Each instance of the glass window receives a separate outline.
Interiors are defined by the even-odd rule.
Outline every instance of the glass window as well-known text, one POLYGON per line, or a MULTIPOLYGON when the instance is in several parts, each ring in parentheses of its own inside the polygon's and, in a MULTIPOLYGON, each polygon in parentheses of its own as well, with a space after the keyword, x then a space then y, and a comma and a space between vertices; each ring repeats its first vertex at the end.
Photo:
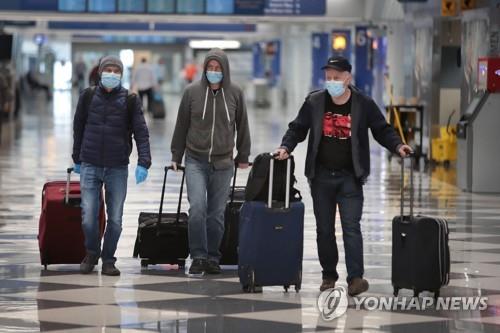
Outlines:
POLYGON ((177 13, 182 14, 203 14, 204 12, 204 0, 183 0, 181 1, 177 1, 177 13))
POLYGON ((148 0, 147 5, 147 9, 149 13, 174 13, 175 11, 175 0, 148 0))
POLYGON ((101 0, 88 0, 88 9, 90 12, 105 13, 116 12, 116 2, 112 0, 105 1, 101 0))
POLYGON ((118 5, 118 11, 121 12, 145 13, 145 0, 119 0, 118 5))
POLYGON ((59 0, 58 5, 58 9, 59 11, 78 12, 84 12, 86 9, 86 0, 59 0))
POLYGON ((207 0, 206 7, 206 12, 209 14, 233 14, 234 12, 234 0, 207 0))

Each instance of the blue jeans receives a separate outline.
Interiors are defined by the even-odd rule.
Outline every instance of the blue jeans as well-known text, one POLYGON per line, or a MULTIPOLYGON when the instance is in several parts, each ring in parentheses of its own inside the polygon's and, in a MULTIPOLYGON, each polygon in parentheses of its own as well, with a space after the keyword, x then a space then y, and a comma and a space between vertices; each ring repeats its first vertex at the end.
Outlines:
POLYGON ((221 255, 219 250, 224 231, 224 213, 230 190, 230 185, 233 172, 233 168, 229 168, 217 170, 211 163, 200 161, 186 154, 185 164, 186 166, 186 178, 188 198, 190 204, 188 226, 190 254, 193 259, 207 259, 211 261, 219 262, 221 255))
POLYGON ((344 171, 333 172, 319 166, 315 176, 311 183, 311 191, 317 228, 317 243, 319 259, 323 270, 323 278, 338 280, 338 275, 336 268, 338 261, 338 252, 335 234, 335 224, 336 208, 338 204, 342 228, 347 270, 348 274, 347 281, 349 282, 356 277, 362 278, 364 273, 363 256, 363 243, 360 225, 364 198, 362 186, 352 173, 344 171))
POLYGON ((81 190, 82 226, 85 238, 85 245, 87 253, 99 256, 101 256, 103 263, 113 263, 117 260, 114 256, 122 229, 122 223, 123 209, 127 191, 128 166, 108 168, 97 167, 87 163, 82 163, 80 180, 81 190), (104 241, 101 253, 101 241, 99 233, 99 214, 100 198, 103 184, 105 188, 105 198, 107 210, 107 222, 104 237, 104 241))

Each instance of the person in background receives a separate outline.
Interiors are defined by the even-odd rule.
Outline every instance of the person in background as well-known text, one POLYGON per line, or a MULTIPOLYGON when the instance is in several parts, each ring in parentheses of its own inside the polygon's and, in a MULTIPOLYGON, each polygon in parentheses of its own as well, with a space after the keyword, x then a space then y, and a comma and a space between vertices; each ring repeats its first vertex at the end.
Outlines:
POLYGON ((115 265, 116 260, 114 256, 122 229, 122 217, 127 188, 129 156, 132 150, 131 135, 135 139, 138 152, 138 162, 135 173, 136 183, 138 184, 146 180, 151 162, 149 135, 142 109, 142 104, 136 95, 130 95, 121 85, 123 65, 118 57, 108 56, 100 60, 99 71, 100 82, 93 92, 89 105, 84 105, 85 97, 91 90, 85 90, 79 98, 73 124, 74 134, 73 153, 74 171, 80 173, 82 218, 82 226, 85 238, 86 256, 80 266, 81 273, 86 274, 92 272, 100 257, 102 261, 102 275, 121 275, 115 265), (101 252, 101 241, 99 237, 99 213, 100 197, 103 185, 105 190, 105 198, 107 210, 107 222, 101 252), (129 111, 127 107, 128 98, 135 98, 133 110, 129 111))
POLYGON ((190 62, 186 64, 186 65, 183 72, 184 76, 184 78, 188 84, 192 83, 196 77, 198 72, 198 69, 195 63, 191 62, 190 62))
POLYGON ((317 230, 317 245, 323 281, 320 287, 321 291, 334 287, 339 277, 337 270, 338 252, 335 235, 335 222, 336 209, 338 205, 343 235, 347 272, 348 294, 352 297, 368 290, 368 281, 364 278, 363 243, 360 225, 363 206, 363 186, 370 172, 370 154, 368 128, 372 133, 374 138, 387 149, 404 157, 412 152, 411 147, 404 145, 394 129, 390 126, 373 100, 352 86, 351 63, 344 57, 336 56, 329 59, 323 68, 325 75, 325 89, 311 92, 306 98, 296 118, 290 123, 287 131, 282 140, 281 147, 276 150, 279 159, 286 159, 300 142, 304 141, 309 133, 309 139, 305 170, 310 185, 317 230))
POLYGON ((207 273, 216 274, 221 272, 219 262, 221 255, 219 250, 224 230, 224 210, 229 193, 235 160, 239 168, 247 168, 251 142, 245 102, 242 90, 231 81, 228 57, 221 49, 211 49, 205 58, 203 75, 200 80, 192 83, 185 89, 178 112, 177 120, 171 145, 172 165, 175 170, 181 163, 185 152, 185 161, 188 198, 190 204, 188 225, 190 254, 193 261, 188 273, 193 274, 207 273), (233 152, 237 132, 236 147, 238 154, 233 162, 233 152))
POLYGON ((142 58, 141 63, 137 66, 133 72, 132 81, 131 79, 133 90, 139 91, 138 92, 142 102, 144 95, 147 95, 148 109, 151 109, 153 102, 153 90, 158 84, 156 74, 152 66, 147 63, 147 58, 142 58))
POLYGON ((158 60, 156 67, 156 73, 157 81, 159 86, 162 86, 165 81, 166 77, 167 77, 166 64, 165 58, 161 57, 158 60))
POLYGON ((99 75, 99 66, 102 58, 100 58, 95 66, 93 67, 92 68, 89 74, 89 86, 91 87, 96 86, 98 85, 100 80, 99 75))
POLYGON ((82 92, 85 87, 85 76, 87 69, 86 65, 82 58, 80 57, 79 57, 74 67, 75 82, 77 87, 78 87, 79 92, 82 92))
POLYGON ((41 81, 38 76, 34 69, 30 69, 26 75, 26 81, 32 90, 43 90, 46 95, 48 101, 52 100, 52 93, 50 87, 46 84, 42 82, 41 81))

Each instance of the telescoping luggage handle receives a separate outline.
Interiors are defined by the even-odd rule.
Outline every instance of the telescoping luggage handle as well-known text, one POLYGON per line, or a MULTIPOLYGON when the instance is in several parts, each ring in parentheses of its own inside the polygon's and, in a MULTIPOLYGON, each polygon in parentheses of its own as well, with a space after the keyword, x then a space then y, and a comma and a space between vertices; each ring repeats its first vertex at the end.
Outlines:
MULTIPOLYGON (((410 219, 414 218, 413 217, 414 195, 414 184, 413 180, 414 176, 413 174, 414 162, 414 155, 410 154, 409 158, 411 162, 410 171, 410 190, 409 188, 410 194, 410 219)), ((401 222, 405 221, 404 220, 403 218, 404 214, 404 164, 405 158, 402 157, 401 162, 401 196, 400 201, 401 209, 400 213, 401 217, 401 222)))
MULTIPOLYGON (((165 167, 161 198, 158 220, 157 225, 158 229, 160 226, 162 217, 163 209, 164 198, 165 194, 166 184, 168 170, 174 170, 172 166, 167 166, 169 167, 165 167)), ((183 171, 181 185, 179 195, 178 206, 177 211, 176 220, 175 224, 179 222, 181 207, 182 198, 184 182, 185 178, 185 167, 181 166, 178 166, 177 169, 183 171)))
POLYGON ((72 167, 67 169, 67 179, 65 191, 65 204, 67 205, 69 202, 70 183, 71 174, 74 170, 74 168, 72 167))
MULTIPOLYGON (((268 208, 272 208, 273 189, 274 175, 274 162, 278 154, 271 153, 270 166, 269 180, 268 199, 268 208)), ((291 155, 287 160, 286 180, 285 203, 285 209, 288 209, 290 205, 290 191, 291 169, 291 155)))
MULTIPOLYGON (((235 168, 234 172, 233 181, 231 189, 231 196, 230 200, 231 204, 232 204, 234 200, 234 196, 236 184, 236 180, 238 167, 239 163, 237 162, 235 162, 235 168)), ((249 167, 250 167, 254 164, 250 162, 249 164, 248 162, 249 167)))

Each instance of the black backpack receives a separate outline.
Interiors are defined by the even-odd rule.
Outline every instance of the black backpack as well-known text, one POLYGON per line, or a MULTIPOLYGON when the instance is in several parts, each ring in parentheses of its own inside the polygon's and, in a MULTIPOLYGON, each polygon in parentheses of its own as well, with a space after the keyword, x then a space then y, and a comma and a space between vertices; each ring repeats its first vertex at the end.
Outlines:
MULTIPOLYGON (((132 135, 133 134, 132 127, 132 116, 134 109, 134 105, 138 94, 133 93, 129 95, 127 91, 127 97, 126 106, 128 118, 128 122, 129 126, 128 131, 129 155, 131 154, 133 148, 133 144, 132 135)), ((85 117, 87 118, 91 102, 95 94, 96 86, 92 86, 85 89, 82 96, 83 100, 83 109, 85 112, 85 117)))
MULTIPOLYGON (((266 202, 268 201, 269 177, 271 154, 269 153, 261 153, 254 160, 248 179, 245 194, 245 201, 261 201, 266 202)), ((287 160, 275 160, 273 176, 274 180, 273 193, 273 201, 284 202, 286 194, 286 178, 287 160)), ((295 165, 293 156, 290 156, 291 162, 290 193, 290 202, 295 201, 301 201, 302 197, 299 191, 293 187, 296 182, 294 174, 295 165)))

